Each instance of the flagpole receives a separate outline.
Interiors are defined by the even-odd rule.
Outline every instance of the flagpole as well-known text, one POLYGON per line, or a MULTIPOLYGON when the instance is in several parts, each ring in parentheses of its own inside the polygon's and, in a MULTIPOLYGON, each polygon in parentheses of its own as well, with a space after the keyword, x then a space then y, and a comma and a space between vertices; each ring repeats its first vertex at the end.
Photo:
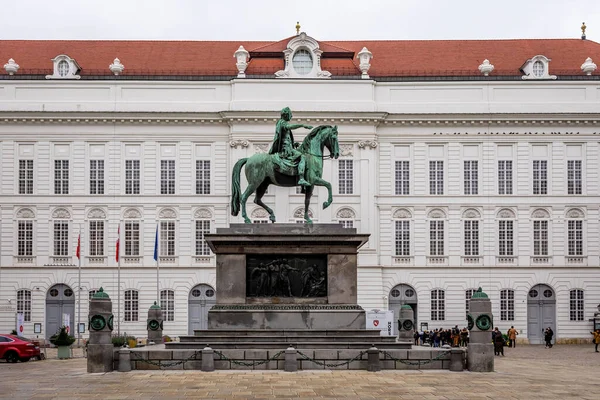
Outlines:
POLYGON ((121 274, 120 265, 120 229, 121 221, 119 221, 118 234, 117 243, 116 254, 118 269, 118 298, 117 321, 117 335, 120 336, 120 324, 121 316, 120 318, 121 304, 121 284, 120 277, 121 279, 120 272, 121 274))
POLYGON ((160 305, 160 294, 159 281, 160 261, 160 254, 159 250, 160 242, 160 238, 159 227, 157 223, 156 238, 156 248, 155 252, 156 252, 157 273, 157 303, 158 304, 160 305))
POLYGON ((81 224, 79 224, 78 248, 78 307, 77 328, 78 346, 80 346, 81 336, 81 332, 79 326, 81 319, 81 257, 80 250, 81 228, 81 224))

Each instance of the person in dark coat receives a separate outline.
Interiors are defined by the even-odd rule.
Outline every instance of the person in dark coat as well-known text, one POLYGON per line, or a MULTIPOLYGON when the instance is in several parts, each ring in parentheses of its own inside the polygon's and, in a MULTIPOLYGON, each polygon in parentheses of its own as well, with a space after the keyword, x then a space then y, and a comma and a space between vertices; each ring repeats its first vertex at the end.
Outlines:
POLYGON ((494 336, 493 334, 494 347, 495 355, 500 355, 504 356, 504 352, 503 348, 505 343, 502 333, 496 328, 494 332, 493 330, 494 336))
POLYGON ((552 340, 554 334, 553 330, 549 327, 545 330, 544 336, 545 342, 546 343, 545 348, 551 348, 553 347, 552 340))

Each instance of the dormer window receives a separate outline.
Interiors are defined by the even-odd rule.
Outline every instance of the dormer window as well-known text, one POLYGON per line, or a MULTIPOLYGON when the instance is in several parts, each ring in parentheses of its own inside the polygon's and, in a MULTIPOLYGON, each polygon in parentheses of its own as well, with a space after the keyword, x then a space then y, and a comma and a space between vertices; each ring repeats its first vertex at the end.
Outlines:
POLYGON ((307 50, 303 49, 299 49, 293 56, 292 61, 293 67, 296 72, 300 75, 305 75, 309 74, 312 70, 313 66, 313 62, 311 54, 307 50))
POLYGON ((526 80, 543 79, 555 79, 558 78, 554 75, 549 75, 549 64, 551 60, 546 57, 542 55, 536 55, 536 56, 526 61, 520 69, 523 74, 522 79, 526 80))
POLYGON ((54 62, 53 75, 47 75, 45 79, 80 79, 80 76, 78 75, 80 68, 76 61, 70 57, 66 55, 60 55, 51 60, 54 62))
POLYGON ((540 78, 543 76, 545 68, 544 69, 544 64, 540 61, 535 61, 533 65, 533 73, 536 77, 540 78))
POLYGON ((303 32, 293 38, 288 42, 287 47, 283 52, 285 65, 283 70, 278 71, 274 74, 279 78, 331 78, 331 72, 321 70, 321 56, 323 52, 319 47, 319 43, 314 39, 306 35, 307 34, 303 32))

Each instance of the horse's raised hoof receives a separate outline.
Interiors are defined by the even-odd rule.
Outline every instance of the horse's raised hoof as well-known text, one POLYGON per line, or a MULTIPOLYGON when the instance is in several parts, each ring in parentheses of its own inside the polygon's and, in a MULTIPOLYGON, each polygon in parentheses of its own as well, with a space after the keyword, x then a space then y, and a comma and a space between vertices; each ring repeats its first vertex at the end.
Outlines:
POLYGON ((277 222, 276 221, 276 217, 273 215, 272 214, 269 218, 269 220, 273 223, 277 222))

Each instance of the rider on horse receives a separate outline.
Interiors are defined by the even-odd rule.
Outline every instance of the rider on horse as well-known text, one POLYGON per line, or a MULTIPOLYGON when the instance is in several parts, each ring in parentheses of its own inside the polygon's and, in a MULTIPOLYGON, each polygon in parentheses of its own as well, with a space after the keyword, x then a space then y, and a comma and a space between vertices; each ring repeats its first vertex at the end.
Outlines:
POLYGON ((281 158, 283 162, 287 161, 295 163, 299 158, 298 169, 298 177, 299 175, 298 185, 306 186, 310 186, 310 183, 305 180, 305 175, 306 163, 304 155, 295 148, 300 144, 294 142, 292 130, 303 127, 307 129, 312 129, 312 126, 300 124, 290 124, 289 122, 292 117, 292 113, 289 107, 284 107, 281 112, 281 119, 277 120, 275 136, 269 154, 278 154, 281 158))

